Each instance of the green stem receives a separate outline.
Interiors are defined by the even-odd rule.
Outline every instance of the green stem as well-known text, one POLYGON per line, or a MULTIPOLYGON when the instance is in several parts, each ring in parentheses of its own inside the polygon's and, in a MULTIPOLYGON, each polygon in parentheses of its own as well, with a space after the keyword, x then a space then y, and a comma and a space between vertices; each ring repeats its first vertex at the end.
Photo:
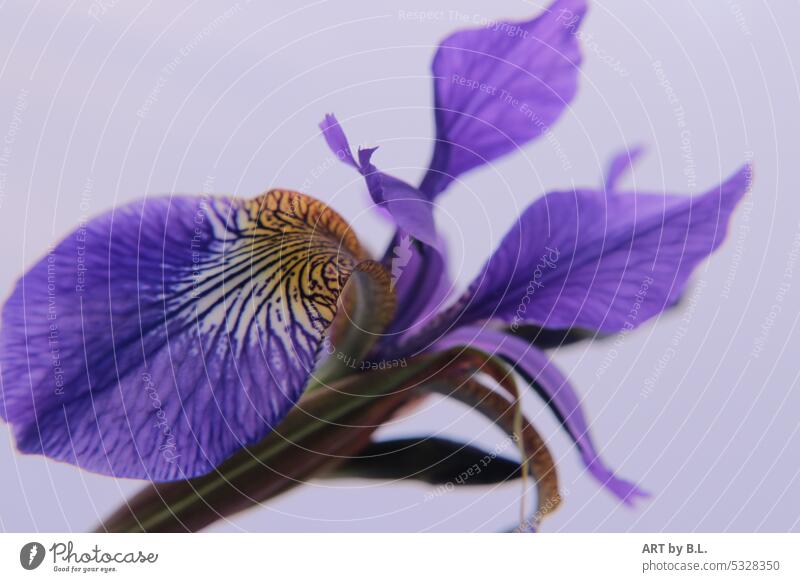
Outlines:
POLYGON ((213 473, 191 480, 151 485, 102 525, 100 531, 156 531, 194 529, 181 524, 186 520, 200 527, 264 500, 293 486, 297 482, 278 473, 269 465, 287 461, 283 453, 298 454, 298 462, 308 462, 308 477, 331 459, 319 457, 309 462, 309 456, 290 448, 299 446, 327 429, 336 429, 348 415, 374 404, 380 399, 397 391, 438 362, 439 358, 426 357, 410 361, 408 367, 354 375, 343 380, 333 388, 318 392, 302 400, 300 405, 295 407, 273 433, 254 446, 243 449, 225 462, 213 473))

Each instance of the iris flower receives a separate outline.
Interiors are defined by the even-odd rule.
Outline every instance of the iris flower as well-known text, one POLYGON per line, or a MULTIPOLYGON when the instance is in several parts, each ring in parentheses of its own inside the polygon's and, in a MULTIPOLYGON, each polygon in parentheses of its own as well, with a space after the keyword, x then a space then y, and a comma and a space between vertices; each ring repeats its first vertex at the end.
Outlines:
POLYGON ((20 278, 1 314, 2 416, 11 425, 18 449, 118 478, 146 479, 150 484, 100 527, 109 530, 194 530, 267 499, 310 477, 336 474, 389 479, 402 475, 436 484, 487 457, 477 448, 434 437, 385 443, 372 441, 374 431, 433 391, 467 403, 511 435, 522 456, 517 462, 503 456, 473 483, 531 477, 536 486, 538 506, 521 524, 531 530, 560 503, 554 460, 518 403, 529 386, 562 424, 591 477, 626 504, 645 494, 603 462, 589 431, 578 391, 549 359, 546 349, 583 338, 629 331, 679 302, 694 269, 722 243, 733 210, 749 188, 749 166, 699 196, 624 190, 619 180, 640 152, 627 150, 613 159, 602 186, 547 192, 525 209, 462 295, 448 298, 446 246, 436 228, 435 201, 460 178, 548 133, 576 94, 581 56, 577 31, 587 9, 583 0, 556 0, 535 19, 457 31, 442 41, 433 59, 435 139, 429 167, 416 187, 375 167, 376 147, 353 150, 333 114, 321 121, 322 136, 341 161, 362 175, 373 203, 389 214, 397 231, 384 256, 372 257, 340 214, 307 194, 275 189, 255 197, 174 195, 146 198, 115 208, 77 228, 20 278))

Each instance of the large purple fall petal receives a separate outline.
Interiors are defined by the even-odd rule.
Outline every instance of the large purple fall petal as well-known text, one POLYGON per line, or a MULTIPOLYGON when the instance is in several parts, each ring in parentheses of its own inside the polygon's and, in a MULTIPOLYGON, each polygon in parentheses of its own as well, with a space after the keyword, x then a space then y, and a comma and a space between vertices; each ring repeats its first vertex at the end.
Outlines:
POLYGON ((364 177, 374 204, 385 207, 399 228, 425 244, 434 247, 438 244, 433 214, 433 205, 418 189, 397 178, 379 171, 370 160, 376 148, 359 148, 357 161, 353 155, 346 136, 334 115, 328 114, 319 125, 329 147, 343 162, 359 171, 364 177))
POLYGON ((567 379, 545 354, 525 341, 502 332, 485 327, 474 326, 461 328, 449 334, 435 345, 439 348, 445 349, 463 345, 482 350, 491 355, 498 355, 513 365, 517 371, 525 377, 538 392, 557 417, 578 447, 582 459, 589 472, 612 493, 627 504, 632 504, 637 497, 648 496, 634 484, 615 476, 613 471, 603 462, 589 434, 589 427, 581 409, 580 401, 574 389, 567 379))
POLYGON ((557 0, 537 18, 522 22, 498 22, 488 26, 455 32, 442 42, 433 60, 436 136, 436 143, 429 170, 419 188, 431 199, 443 191, 456 176, 514 150, 547 132, 576 93, 578 71, 581 60, 577 30, 586 11, 586 0, 557 0))
POLYGON ((515 325, 530 323, 554 329, 583 328, 608 332, 632 329, 661 312, 678 300, 692 272, 724 239, 732 212, 749 188, 750 168, 746 165, 724 183, 699 196, 625 193, 584 190, 550 193, 527 208, 465 294, 412 342, 413 350, 430 343, 454 327, 483 319, 497 318, 515 325))
POLYGON ((207 473, 235 451, 264 437, 296 402, 316 362, 324 332, 334 318, 339 294, 350 273, 361 268, 366 255, 342 218, 319 202, 296 192, 272 191, 252 200, 175 196, 138 201, 100 216, 72 233, 21 278, 3 309, 0 348, 2 371, 2 415, 12 426, 19 450, 75 464, 82 468, 119 477, 145 478, 157 481, 180 479, 207 473))

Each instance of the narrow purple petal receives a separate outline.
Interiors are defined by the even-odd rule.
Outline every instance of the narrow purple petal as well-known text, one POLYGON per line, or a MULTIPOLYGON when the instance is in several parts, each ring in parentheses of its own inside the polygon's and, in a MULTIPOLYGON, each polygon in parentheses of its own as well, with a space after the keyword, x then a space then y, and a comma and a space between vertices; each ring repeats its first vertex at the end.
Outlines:
POLYGON ((433 313, 440 310, 452 287, 451 281, 447 273, 447 260, 444 242, 440 240, 435 248, 415 246, 410 236, 399 234, 394 239, 384 260, 391 273, 393 285, 398 299, 397 313, 391 324, 387 329, 381 345, 384 349, 391 350, 400 337, 419 329, 433 313))
POLYGON ((341 127, 333 114, 327 114, 320 124, 320 128, 329 147, 340 160, 357 169, 361 168, 354 158, 348 141, 341 127))
POLYGON ((206 474, 239 448, 262 439, 296 402, 314 366, 324 332, 333 318, 340 288, 363 254, 345 222, 326 206, 297 192, 273 191, 252 200, 179 196, 141 200, 100 216, 73 232, 21 278, 2 311, 0 362, 2 366, 2 416, 11 424, 20 451, 41 454, 104 474, 164 481, 206 474))
POLYGON ((643 146, 637 146, 629 150, 624 150, 613 157, 609 165, 604 181, 604 186, 607 191, 615 191, 620 180, 627 172, 631 170, 636 161, 637 161, 645 151, 643 146))
POLYGON ((399 228, 421 242, 433 247, 437 246, 438 242, 433 214, 433 205, 419 190, 399 179, 379 171, 371 162, 372 155, 377 148, 359 148, 357 163, 353 156, 347 139, 339 123, 332 114, 328 114, 320 125, 324 136, 330 148, 341 160, 355 168, 364 176, 369 192, 375 204, 385 207, 399 228))
MULTIPOLYGON (((375 204, 379 205, 383 205, 387 203, 387 190, 384 186, 384 174, 378 171, 371 161, 372 156, 378 148, 374 147, 372 148, 359 148, 358 153, 358 158, 359 162, 356 168, 363 176, 369 192, 375 204)), ((387 208, 391 217, 391 210, 387 208)))
POLYGON ((419 190, 398 179, 386 174, 380 174, 384 198, 386 207, 396 223, 398 228, 430 247, 436 248, 440 244, 436 232, 433 214, 433 205, 421 194, 419 190))
POLYGON ((442 42, 433 60, 432 71, 434 78, 436 143, 430 167, 420 187, 431 199, 444 190, 456 176, 508 153, 547 132, 575 95, 581 56, 576 32, 586 11, 586 0, 556 0, 538 17, 524 22, 498 22, 488 26, 456 32, 442 42))
POLYGON ((581 458, 590 473, 612 493, 627 504, 632 504, 636 498, 649 495, 630 482, 616 477, 614 473, 602 460, 589 434, 589 427, 581 409, 580 399, 568 380, 545 354, 524 341, 497 330, 475 326, 461 328, 449 334, 436 344, 437 348, 445 349, 461 345, 470 346, 503 358, 511 363, 517 371, 529 380, 555 414, 579 449, 581 458))
POLYGON ((515 325, 530 323, 553 329, 581 328, 610 332, 632 329, 660 313, 679 299, 693 270, 720 245, 725 236, 732 212, 749 188, 750 168, 746 165, 724 183, 699 196, 623 193, 583 190, 550 193, 527 208, 464 296, 439 317, 417 342, 430 341, 455 325, 497 317, 515 325))

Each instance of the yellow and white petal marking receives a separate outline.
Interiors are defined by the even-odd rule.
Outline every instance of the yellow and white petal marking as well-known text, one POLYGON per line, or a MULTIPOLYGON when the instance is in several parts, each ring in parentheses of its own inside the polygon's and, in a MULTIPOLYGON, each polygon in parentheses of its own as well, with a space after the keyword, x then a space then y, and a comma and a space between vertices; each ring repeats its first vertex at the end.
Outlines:
MULTIPOLYGON (((224 324, 228 335, 237 348, 259 340, 260 334, 267 330, 269 347, 274 345, 290 354, 296 350, 314 352, 319 337, 333 321, 338 298, 348 278, 359 263, 367 259, 367 254, 344 219, 323 203, 301 193, 284 190, 272 190, 252 200, 212 199, 207 214, 211 221, 216 253, 194 271, 188 296, 201 332, 211 333, 224 324)), ((187 300, 185 289, 173 297, 181 304, 187 300)))

